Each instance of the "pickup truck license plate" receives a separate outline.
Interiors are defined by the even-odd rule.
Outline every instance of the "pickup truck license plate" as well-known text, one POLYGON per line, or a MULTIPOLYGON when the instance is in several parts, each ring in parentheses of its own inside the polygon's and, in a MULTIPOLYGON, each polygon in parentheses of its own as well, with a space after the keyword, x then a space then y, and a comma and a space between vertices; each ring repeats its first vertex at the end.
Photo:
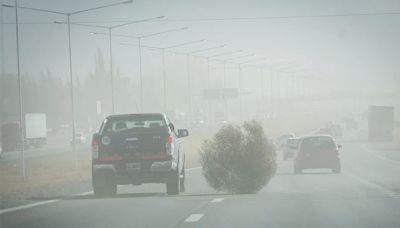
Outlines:
POLYGON ((126 165, 126 169, 129 170, 140 170, 141 168, 141 163, 127 163, 126 165))

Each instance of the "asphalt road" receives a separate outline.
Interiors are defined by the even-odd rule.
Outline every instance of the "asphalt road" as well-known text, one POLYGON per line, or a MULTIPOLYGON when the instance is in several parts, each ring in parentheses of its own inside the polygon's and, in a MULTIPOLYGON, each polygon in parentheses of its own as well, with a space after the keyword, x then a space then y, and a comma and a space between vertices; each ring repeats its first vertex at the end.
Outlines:
POLYGON ((0 214, 0 227, 97 227, 230 227, 303 227, 307 228, 318 227, 347 227, 351 228, 360 227, 366 228, 387 227, 400 227, 400 173, 400 163, 376 155, 374 151, 366 150, 362 144, 343 144, 342 157, 343 174, 333 174, 328 170, 319 170, 307 171, 301 175, 294 175, 291 161, 279 161, 279 168, 277 174, 269 184, 257 194, 235 195, 217 193, 208 187, 202 176, 200 168, 188 170, 187 175, 187 192, 180 196, 166 196, 164 185, 145 185, 138 187, 119 187, 119 196, 109 199, 95 199, 91 194, 72 197, 68 199, 44 202, 45 204, 0 214))

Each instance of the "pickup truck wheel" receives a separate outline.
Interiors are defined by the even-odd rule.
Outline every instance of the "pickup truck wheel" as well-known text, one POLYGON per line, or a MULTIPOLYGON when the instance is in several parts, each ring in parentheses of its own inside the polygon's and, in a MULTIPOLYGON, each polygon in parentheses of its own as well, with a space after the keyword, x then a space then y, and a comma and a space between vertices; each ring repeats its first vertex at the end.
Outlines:
POLYGON ((175 173, 174 171, 173 177, 170 181, 166 183, 166 188, 168 196, 169 195, 178 195, 180 191, 180 187, 181 185, 180 181, 180 177, 178 173, 178 171, 176 171, 175 173))
POLYGON ((93 187, 94 195, 97 197, 103 198, 106 197, 112 197, 116 195, 117 191, 117 186, 113 181, 102 179, 104 178, 95 178, 93 182, 93 187))
POLYGON ((185 166, 183 166, 183 170, 180 178, 180 192, 183 192, 181 193, 185 192, 185 166))
POLYGON ((335 173, 341 173, 341 166, 339 161, 334 168, 331 170, 335 173))
POLYGON ((302 173, 302 169, 298 168, 300 167, 294 166, 294 173, 297 174, 301 174, 302 173))

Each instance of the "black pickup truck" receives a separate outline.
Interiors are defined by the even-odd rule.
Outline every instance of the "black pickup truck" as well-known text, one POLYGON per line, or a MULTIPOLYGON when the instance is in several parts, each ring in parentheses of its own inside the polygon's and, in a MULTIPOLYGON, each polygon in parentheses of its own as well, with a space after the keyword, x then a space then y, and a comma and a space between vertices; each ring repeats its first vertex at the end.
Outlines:
POLYGON ((185 137, 189 135, 188 130, 184 129, 180 129, 176 131, 174 126, 165 114, 157 113, 149 113, 147 114, 135 114, 113 115, 108 117, 104 120, 98 133, 93 135, 92 146, 92 182, 95 195, 100 197, 116 195, 117 189, 117 185, 125 185, 129 184, 138 185, 145 183, 165 183, 167 194, 172 195, 176 195, 185 190, 185 154, 182 147, 180 138, 185 137))

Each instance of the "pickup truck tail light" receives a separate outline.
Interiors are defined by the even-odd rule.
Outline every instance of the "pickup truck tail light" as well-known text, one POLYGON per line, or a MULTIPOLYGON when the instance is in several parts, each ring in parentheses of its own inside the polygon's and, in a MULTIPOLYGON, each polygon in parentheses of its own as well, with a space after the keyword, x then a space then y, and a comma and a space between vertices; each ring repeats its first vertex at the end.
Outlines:
POLYGON ((99 153, 99 141, 98 139, 94 137, 92 140, 91 149, 92 147, 92 158, 94 159, 98 159, 99 153))
POLYGON ((172 155, 172 154, 174 150, 174 138, 172 136, 168 135, 166 139, 166 150, 167 154, 172 155))

